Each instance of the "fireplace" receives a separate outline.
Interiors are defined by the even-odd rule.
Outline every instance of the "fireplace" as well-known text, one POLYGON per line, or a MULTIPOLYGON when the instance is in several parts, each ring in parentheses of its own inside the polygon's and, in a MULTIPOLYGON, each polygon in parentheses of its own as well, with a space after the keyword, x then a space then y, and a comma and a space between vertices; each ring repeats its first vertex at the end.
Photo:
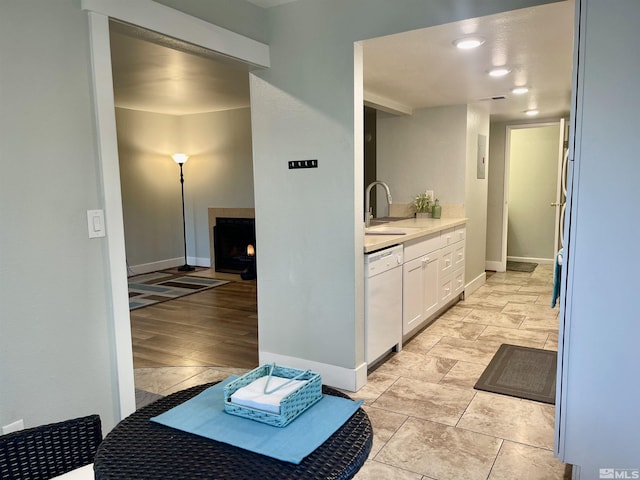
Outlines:
POLYGON ((216 217, 215 227, 213 225, 213 232, 215 259, 215 271, 227 273, 241 273, 248 270, 255 270, 255 248, 256 244, 255 233, 255 219, 251 218, 238 218, 216 217))

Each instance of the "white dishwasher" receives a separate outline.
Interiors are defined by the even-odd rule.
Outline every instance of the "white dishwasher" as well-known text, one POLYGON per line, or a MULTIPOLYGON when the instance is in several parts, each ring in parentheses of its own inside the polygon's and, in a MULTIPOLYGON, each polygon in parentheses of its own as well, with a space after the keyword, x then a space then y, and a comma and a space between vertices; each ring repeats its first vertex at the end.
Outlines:
POLYGON ((397 352, 401 350, 402 336, 402 280, 403 246, 399 245, 365 255, 365 361, 370 365, 380 358, 395 346, 397 352))

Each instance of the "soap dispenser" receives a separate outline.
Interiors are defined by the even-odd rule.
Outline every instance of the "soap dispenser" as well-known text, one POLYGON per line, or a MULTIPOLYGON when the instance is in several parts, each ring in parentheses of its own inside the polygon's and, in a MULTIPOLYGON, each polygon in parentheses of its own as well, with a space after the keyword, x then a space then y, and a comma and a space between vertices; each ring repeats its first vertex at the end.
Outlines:
POLYGON ((441 218, 441 207, 437 198, 432 208, 432 218, 438 219, 441 218))

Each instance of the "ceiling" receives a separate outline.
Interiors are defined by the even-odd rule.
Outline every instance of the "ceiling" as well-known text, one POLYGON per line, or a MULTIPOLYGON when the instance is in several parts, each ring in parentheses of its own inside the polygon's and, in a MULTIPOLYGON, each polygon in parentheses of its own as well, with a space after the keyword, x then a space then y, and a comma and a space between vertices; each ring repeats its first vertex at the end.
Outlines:
MULTIPOLYGON (((494 121, 500 121, 525 118, 523 111, 529 108, 538 108, 540 118, 568 114, 570 102, 573 41, 573 0, 568 0, 550 4, 363 41, 365 99, 376 105, 391 105, 393 111, 410 112, 417 109, 439 106, 486 102, 494 121), (477 49, 469 51, 458 50, 452 45, 453 40, 472 33, 484 37, 485 43, 477 49), (505 65, 512 71, 506 77, 495 79, 486 75, 490 67, 505 65), (531 90, 523 96, 514 96, 509 92, 515 85, 527 85, 531 90), (499 101, 490 98, 505 96, 499 101)), ((118 107, 177 115, 199 113, 249 107, 248 66, 227 57, 147 31, 113 22, 111 26, 111 39, 115 102, 118 107)), ((265 8, 293 0, 251 0, 255 4, 265 8)))
POLYGON ((298 0, 247 0, 251 3, 264 8, 268 8, 276 6, 287 3, 290 3, 298 0))
POLYGON ((364 80, 365 96, 387 98, 410 111, 421 108, 482 102, 489 103, 492 120, 497 121, 525 117, 523 112, 528 109, 539 109, 539 117, 549 117, 568 114, 570 105, 571 79, 572 66, 574 6, 571 0, 448 24, 364 41, 364 80), (483 37, 486 42, 475 50, 459 50, 451 43, 456 39, 474 34, 483 37), (504 77, 492 78, 487 73, 490 68, 504 65, 512 71, 504 77), (512 95, 511 89, 516 86, 527 86, 531 91, 521 96, 512 95), (506 97, 502 99, 490 100, 494 97, 506 97))
POLYGON ((248 65, 205 49, 139 28, 112 21, 110 25, 114 98, 116 107, 167 114, 180 115, 203 113, 249 107, 249 86, 248 65))

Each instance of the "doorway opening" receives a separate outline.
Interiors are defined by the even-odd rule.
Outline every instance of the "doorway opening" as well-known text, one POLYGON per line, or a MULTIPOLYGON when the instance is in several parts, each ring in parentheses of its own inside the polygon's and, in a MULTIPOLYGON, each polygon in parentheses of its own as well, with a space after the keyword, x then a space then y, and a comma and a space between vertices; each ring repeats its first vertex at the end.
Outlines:
MULTIPOLYGON (((231 206, 240 199, 245 203, 253 200, 253 180, 248 74, 246 65, 228 60, 221 62, 212 54, 143 29, 110 21, 110 34, 125 239, 129 274, 173 273, 177 262, 195 265, 189 276, 241 281, 239 275, 223 276, 216 272, 240 274, 254 258, 246 255, 247 244, 255 245, 254 219, 222 219, 230 235, 220 235, 216 256, 216 271, 210 268, 208 205, 214 204, 231 206), (181 214, 178 199, 179 187, 176 164, 171 158, 172 152, 182 152, 190 158, 185 165, 187 247, 184 253, 180 240, 181 214), (244 256, 233 251, 241 233, 245 233, 244 256), (224 188, 227 183, 234 185, 232 194, 224 188), (178 261, 183 252, 185 261, 178 261)), ((159 305, 131 314, 134 368, 216 365, 231 367, 253 365, 257 360, 257 321, 252 309, 237 336, 244 335, 252 340, 236 347, 218 348, 219 342, 228 342, 230 336, 222 329, 223 317, 212 313, 206 326, 208 334, 195 338, 180 327, 197 325, 193 304, 198 302, 214 310, 224 296, 242 295, 228 285, 215 292, 208 290, 172 301, 172 305, 159 305)), ((245 295, 256 295, 251 288, 243 290, 245 295)), ((255 298, 246 298, 247 302, 255 304, 255 298)), ((229 300, 229 309, 236 306, 229 300)))
POLYGON ((82 8, 88 11, 94 94, 94 101, 102 184, 104 197, 108 267, 111 285, 110 298, 115 370, 117 377, 119 414, 122 419, 136 409, 133 363, 131 352, 132 336, 130 322, 127 281, 124 226, 121 191, 113 89, 109 21, 113 19, 157 33, 245 63, 258 68, 269 67, 269 50, 267 45, 208 23, 207 35, 202 35, 202 20, 152 2, 145 5, 145 15, 141 16, 138 8, 134 5, 122 4, 115 8, 112 2, 96 1, 89 6, 83 3, 82 8))
POLYGON ((561 182, 562 164, 565 150, 564 121, 507 126, 505 150, 504 202, 502 259, 505 269, 507 261, 553 264, 558 247, 561 199, 559 186, 561 182))

